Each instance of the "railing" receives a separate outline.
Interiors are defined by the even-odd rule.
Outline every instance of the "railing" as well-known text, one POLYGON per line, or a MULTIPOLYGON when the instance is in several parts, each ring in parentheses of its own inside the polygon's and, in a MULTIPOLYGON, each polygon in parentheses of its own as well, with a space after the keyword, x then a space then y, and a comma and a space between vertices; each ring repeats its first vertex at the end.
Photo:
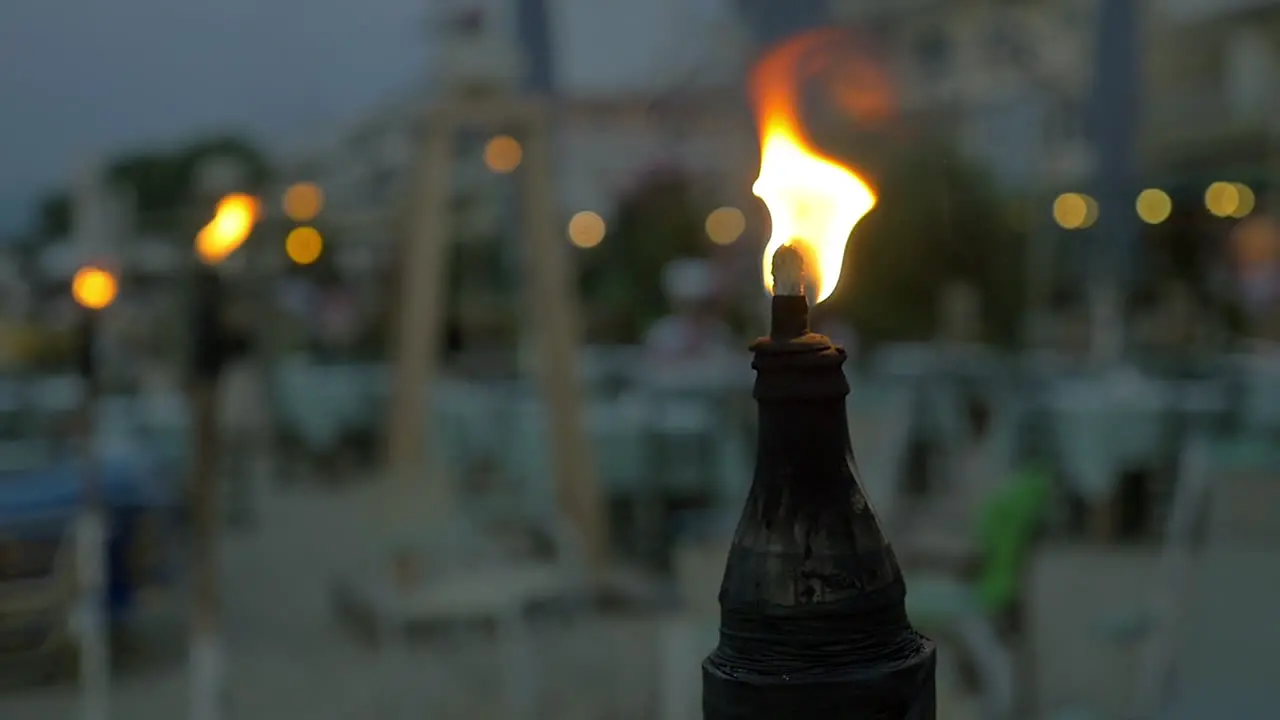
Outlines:
POLYGON ((1169 682, 1174 670, 1190 573, 1195 553, 1197 520, 1201 517, 1208 497, 1210 478, 1207 443, 1204 437, 1195 437, 1188 442, 1180 458, 1179 479, 1165 533, 1165 542, 1153 598, 1154 626, 1148 639, 1139 668, 1138 686, 1133 717, 1139 720, 1152 720, 1161 711, 1168 696, 1169 682))

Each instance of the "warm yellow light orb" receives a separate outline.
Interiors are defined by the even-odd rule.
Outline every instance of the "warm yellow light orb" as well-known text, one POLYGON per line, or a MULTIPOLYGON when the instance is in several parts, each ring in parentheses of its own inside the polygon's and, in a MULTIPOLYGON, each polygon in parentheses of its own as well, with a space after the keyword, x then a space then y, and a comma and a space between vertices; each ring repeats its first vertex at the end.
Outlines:
POLYGON ((705 223, 705 231, 712 242, 718 245, 728 245, 738 240, 745 230, 746 226, 746 220, 744 214, 735 207, 721 207, 711 212, 708 216, 705 223))
POLYGON ((487 167, 495 173, 504 174, 510 173, 517 169, 522 160, 523 152, 521 144, 514 138, 508 135, 499 135, 490 139, 486 144, 484 151, 484 161, 487 167))
POLYGON ((1094 224, 1098 215, 1098 207, 1096 201, 1087 195, 1076 193, 1065 193, 1058 196, 1053 203, 1052 211, 1055 222, 1061 227, 1068 230, 1085 229, 1094 224))
POLYGON ((323 208, 325 199, 323 191, 317 184, 309 182, 301 182, 293 185, 287 189, 282 200, 282 206, 285 213, 290 219, 296 222, 309 222, 319 215, 323 208))
POLYGON ((1236 183, 1220 181, 1211 184, 1207 189, 1204 196, 1205 206, 1215 217, 1228 218, 1238 211, 1241 203, 1241 194, 1236 183))
POLYGON ((309 265, 317 261, 323 252, 323 238, 319 231, 309 226, 303 226, 292 229, 286 238, 285 247, 287 255, 296 265, 309 265))
POLYGON ((88 309, 95 310, 101 310, 112 304, 118 294, 118 284, 116 278, 108 271, 97 267, 89 266, 77 271, 73 277, 71 290, 73 297, 77 303, 88 309))
POLYGON ((1147 224, 1155 225, 1164 222, 1170 215, 1172 211, 1172 201, 1169 195, 1162 190, 1154 188, 1144 189, 1138 196, 1135 205, 1136 211, 1140 219, 1147 224))
POLYGON ((197 235, 195 241, 196 251, 201 260, 208 264, 220 263, 236 251, 249 237, 260 215, 260 207, 257 198, 243 193, 233 193, 224 197, 218 202, 214 217, 197 235))
POLYGON ((582 211, 575 214, 570 220, 567 230, 570 241, 579 248, 593 248, 601 243, 606 233, 606 223, 600 215, 590 211, 582 211))
POLYGON ((1243 219, 1252 213, 1256 206, 1256 197, 1252 189, 1242 183, 1232 183, 1238 194, 1238 201, 1234 210, 1229 216, 1236 219, 1243 219))

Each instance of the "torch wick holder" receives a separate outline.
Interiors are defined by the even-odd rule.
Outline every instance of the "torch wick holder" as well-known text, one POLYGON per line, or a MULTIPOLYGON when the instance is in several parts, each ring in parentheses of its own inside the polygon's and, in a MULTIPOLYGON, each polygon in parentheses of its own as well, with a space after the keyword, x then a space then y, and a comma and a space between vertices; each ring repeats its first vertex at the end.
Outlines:
POLYGON ((751 366, 758 372, 753 394, 756 399, 798 400, 824 398, 842 400, 849 392, 849 385, 841 368, 846 358, 845 350, 833 344, 829 338, 811 331, 809 325, 809 304, 805 296, 777 295, 772 298, 770 334, 752 344, 750 348, 755 357, 751 366))
POLYGON ((771 321, 769 339, 776 341, 794 341, 810 333, 809 320, 809 306, 807 298, 802 295, 776 295, 772 298, 771 313, 771 321))

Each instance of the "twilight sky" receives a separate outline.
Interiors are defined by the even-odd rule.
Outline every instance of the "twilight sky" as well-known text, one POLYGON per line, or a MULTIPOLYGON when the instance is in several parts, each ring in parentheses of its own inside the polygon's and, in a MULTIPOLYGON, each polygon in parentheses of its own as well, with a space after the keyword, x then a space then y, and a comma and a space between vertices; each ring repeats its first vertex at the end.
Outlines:
POLYGON ((423 71, 425 0, 216 0, 3 0, 0 4, 0 236, 25 224, 32 201, 41 190, 65 180, 86 159, 119 150, 181 140, 205 129, 243 129, 265 141, 287 140, 292 133, 308 136, 359 110, 392 89, 403 86, 423 71))

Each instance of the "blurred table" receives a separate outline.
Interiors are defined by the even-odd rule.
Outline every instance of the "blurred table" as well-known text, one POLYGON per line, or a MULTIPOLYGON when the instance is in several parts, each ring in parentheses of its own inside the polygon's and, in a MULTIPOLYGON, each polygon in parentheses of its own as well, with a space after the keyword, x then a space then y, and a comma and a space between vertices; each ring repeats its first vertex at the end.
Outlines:
POLYGON ((1225 411, 1227 402, 1223 385, 1215 381, 1172 381, 1159 379, 1130 370, 1119 370, 1103 375, 1063 380, 1050 384, 1048 400, 1058 452, 1067 480, 1082 499, 1092 504, 1110 498, 1119 474, 1129 468, 1157 465, 1171 459, 1176 430, 1211 421, 1225 411))

